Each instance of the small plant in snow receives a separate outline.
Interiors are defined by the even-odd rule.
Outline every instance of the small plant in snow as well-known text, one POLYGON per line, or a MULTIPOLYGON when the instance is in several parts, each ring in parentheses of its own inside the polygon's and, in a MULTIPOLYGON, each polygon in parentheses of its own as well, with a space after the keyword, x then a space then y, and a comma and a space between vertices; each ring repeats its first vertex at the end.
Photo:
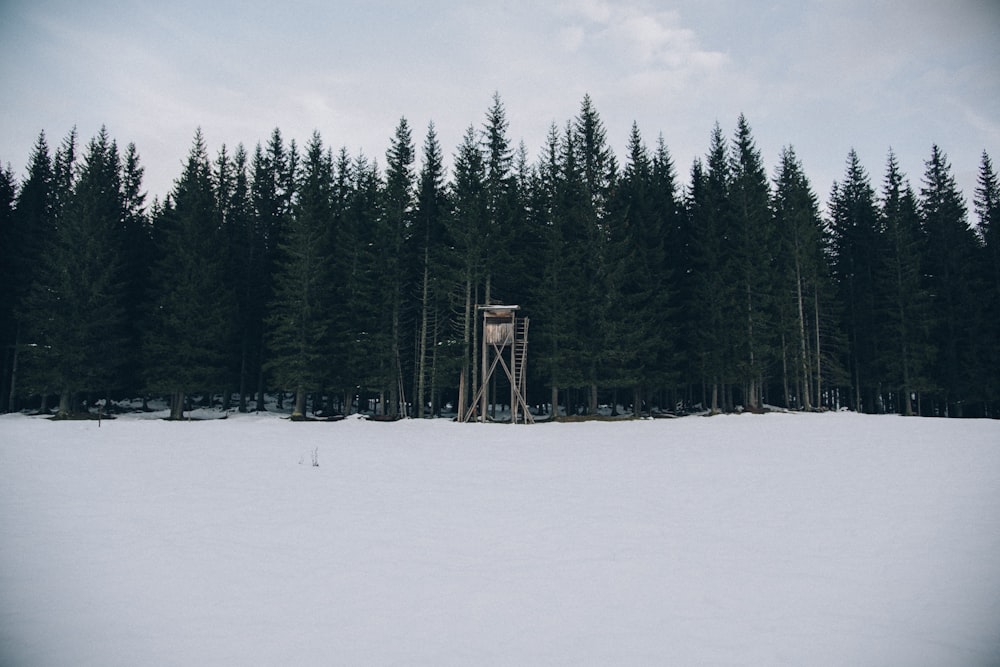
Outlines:
MULTIPOLYGON (((315 447, 311 453, 311 463, 312 467, 319 467, 318 456, 318 447, 315 447)), ((299 465, 302 465, 304 462, 304 455, 300 456, 299 465)))

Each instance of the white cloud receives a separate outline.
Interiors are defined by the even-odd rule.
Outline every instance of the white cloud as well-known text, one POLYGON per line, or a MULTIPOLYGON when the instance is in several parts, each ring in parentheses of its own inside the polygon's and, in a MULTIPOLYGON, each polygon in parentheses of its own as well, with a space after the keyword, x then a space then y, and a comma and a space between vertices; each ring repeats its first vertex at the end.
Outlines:
POLYGON ((586 32, 596 41, 604 42, 605 48, 629 55, 637 69, 662 69, 702 71, 717 70, 726 65, 728 58, 724 53, 702 48, 697 34, 691 29, 683 26, 680 14, 675 11, 650 10, 638 4, 604 2, 600 0, 585 0, 582 2, 565 4, 560 7, 564 14, 582 19, 588 23, 586 32))

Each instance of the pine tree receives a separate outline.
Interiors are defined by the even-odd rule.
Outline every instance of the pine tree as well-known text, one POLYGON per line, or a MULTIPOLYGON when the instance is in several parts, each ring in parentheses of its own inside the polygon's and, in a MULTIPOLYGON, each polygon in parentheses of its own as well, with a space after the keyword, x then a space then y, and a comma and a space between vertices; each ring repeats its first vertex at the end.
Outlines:
POLYGON ((293 142, 287 149, 280 131, 275 127, 265 148, 257 145, 250 168, 253 176, 250 188, 250 196, 254 215, 252 231, 243 261, 248 283, 252 287, 239 302, 245 315, 241 318, 249 352, 246 360, 257 374, 257 410, 264 410, 264 397, 267 381, 264 370, 268 355, 265 342, 265 321, 267 317, 267 304, 272 302, 274 291, 273 279, 277 252, 285 228, 292 213, 295 181, 294 177, 297 155, 293 142))
POLYGON ((52 248, 62 211, 68 198, 72 175, 72 161, 75 157, 75 129, 65 139, 54 155, 50 155, 44 132, 40 134, 30 159, 29 174, 20 191, 15 211, 14 241, 15 305, 16 328, 12 367, 11 392, 14 397, 36 395, 41 396, 41 410, 46 412, 48 395, 53 391, 50 370, 38 351, 38 343, 32 341, 27 321, 33 308, 28 302, 35 285, 39 282, 46 257, 53 254, 52 248))
POLYGON ((143 190, 144 171, 135 145, 131 143, 127 147, 123 162, 122 183, 122 218, 121 222, 123 274, 126 278, 123 299, 126 323, 122 370, 124 387, 129 393, 138 393, 142 387, 142 356, 141 323, 146 311, 145 298, 150 288, 150 269, 154 256, 150 223, 146 206, 146 194, 143 190))
POLYGON ((1000 339, 1000 178, 994 170, 989 154, 983 151, 974 202, 979 234, 982 242, 982 283, 986 296, 983 305, 983 318, 984 328, 979 340, 985 367, 985 393, 991 404, 990 416, 997 416, 1000 406, 1000 347, 997 343, 1000 339))
POLYGON ((332 287, 329 274, 331 245, 333 167, 331 155, 325 151, 319 133, 314 133, 307 147, 292 217, 289 221, 284 240, 280 245, 275 280, 275 295, 268 318, 270 358, 267 367, 280 387, 294 392, 296 397, 292 418, 304 418, 307 392, 319 390, 327 379, 327 355, 331 322, 327 292, 332 287))
POLYGON ((484 190, 485 218, 483 245, 485 256, 484 295, 482 304, 489 305, 494 303, 495 282, 501 282, 501 294, 510 282, 506 274, 511 262, 511 246, 514 236, 512 228, 514 211, 512 205, 514 184, 512 173, 513 153, 507 131, 509 125, 505 109, 498 93, 494 93, 492 104, 488 112, 482 135, 482 153, 484 157, 484 190))
POLYGON ((387 153, 385 204, 377 241, 379 264, 384 287, 380 294, 384 320, 380 329, 387 336, 379 352, 383 385, 388 391, 388 415, 405 415, 406 407, 404 373, 404 358, 407 309, 405 289, 409 283, 410 255, 410 240, 414 201, 414 179, 413 166, 415 153, 409 124, 405 118, 401 118, 387 153))
POLYGON ((123 299, 122 223, 124 208, 121 181, 121 160, 116 146, 103 127, 99 134, 88 144, 78 178, 67 177, 75 169, 67 156, 62 166, 62 178, 69 178, 70 194, 64 197, 55 236, 43 254, 36 278, 25 300, 25 328, 29 338, 35 345, 32 350, 37 383, 46 385, 60 394, 59 416, 68 416, 73 409, 75 396, 82 391, 109 390, 120 386, 119 369, 124 358, 121 352, 126 336, 123 299))
POLYGON ((554 124, 550 129, 544 152, 539 162, 531 200, 531 207, 538 222, 541 243, 538 260, 542 273, 531 289, 532 319, 532 349, 538 351, 533 366, 550 390, 553 414, 558 414, 561 391, 568 414, 572 407, 566 390, 588 386, 583 353, 583 342, 589 317, 583 298, 590 288, 587 283, 594 278, 586 274, 584 253, 587 247, 587 240, 580 227, 583 209, 588 206, 580 158, 579 138, 571 124, 567 124, 561 134, 554 124))
MULTIPOLYGON (((263 261, 263 240, 260 227, 257 223, 252 201, 248 159, 244 146, 239 144, 231 159, 223 159, 221 152, 214 177, 216 185, 216 198, 228 247, 229 269, 236 296, 237 312, 235 324, 236 343, 233 358, 237 365, 238 411, 248 412, 248 399, 255 391, 262 373, 262 346, 260 318, 266 304, 260 304, 261 281, 265 278, 261 265, 263 261)), ((264 409, 258 400, 257 409, 264 409)))
POLYGON ((977 251, 977 238, 967 222, 965 205, 951 171, 951 165, 938 146, 934 145, 926 169, 920 196, 920 212, 927 240, 925 269, 937 319, 934 339, 938 352, 934 371, 942 390, 946 415, 963 417, 965 404, 982 396, 980 360, 974 354, 979 316, 974 268, 977 251))
POLYGON ((676 328, 677 366, 683 390, 682 404, 688 408, 700 402, 705 405, 705 375, 703 365, 704 356, 701 341, 703 337, 699 320, 703 305, 696 297, 696 288, 703 277, 695 268, 697 258, 695 230, 705 198, 704 193, 705 178, 703 164, 699 157, 693 161, 688 177, 690 182, 679 193, 678 224, 673 242, 668 245, 668 259, 673 278, 674 303, 677 315, 675 323, 676 328))
POLYGON ((23 304, 35 279, 48 243, 55 239, 56 219, 54 173, 52 159, 44 132, 41 132, 29 158, 28 174, 18 193, 15 205, 10 252, 13 281, 10 286, 14 307, 14 338, 12 344, 9 407, 13 411, 18 396, 41 395, 44 408, 47 383, 37 384, 33 383, 32 355, 23 353, 31 352, 35 345, 27 336, 24 326, 25 309, 23 304))
POLYGON ((705 165, 697 159, 692 166, 691 183, 686 202, 687 213, 690 219, 691 241, 690 324, 686 333, 696 342, 695 357, 698 361, 700 381, 703 387, 703 404, 714 413, 723 408, 730 409, 729 392, 726 388, 733 379, 729 335, 732 329, 728 319, 735 306, 735 295, 727 278, 727 250, 731 219, 729 194, 730 170, 727 145, 720 126, 716 123, 711 136, 710 148, 705 165))
POLYGON ((448 309, 448 276, 442 255, 446 220, 449 204, 445 188, 443 158, 433 123, 430 122, 423 147, 423 159, 418 181, 414 228, 414 240, 418 256, 420 288, 420 303, 416 358, 416 375, 417 385, 415 395, 416 416, 423 419, 429 399, 432 416, 438 407, 437 390, 443 377, 448 377, 448 371, 457 369, 446 369, 444 354, 440 360, 436 352, 447 337, 448 309))
POLYGON ((768 180, 759 151, 754 142, 749 124, 742 113, 738 120, 731 160, 731 182, 729 194, 732 211, 733 234, 728 237, 728 261, 739 292, 735 301, 736 328, 732 333, 735 338, 736 365, 738 376, 744 387, 744 396, 750 410, 759 409, 763 398, 762 394, 768 359, 775 357, 768 335, 769 327, 768 317, 771 306, 770 286, 772 282, 770 272, 773 260, 773 232, 770 227, 769 196, 768 180))
MULTIPOLYGON (((547 249, 543 299, 548 320, 541 323, 552 346, 548 363, 554 410, 558 405, 558 388, 594 390, 597 358, 592 353, 597 344, 594 328, 603 333, 603 323, 594 301, 600 290, 597 270, 599 259, 593 247, 597 233, 594 217, 583 166, 581 137, 571 124, 567 124, 558 148, 557 177, 553 204, 551 230, 547 249)), ((566 395, 564 402, 568 415, 574 402, 566 395)))
POLYGON ((780 341, 784 400, 786 407, 796 406, 808 410, 818 407, 821 401, 823 356, 820 329, 819 292, 825 292, 828 269, 824 252, 824 231, 817 198, 813 192, 799 160, 792 148, 788 147, 782 150, 780 165, 776 174, 772 203, 776 235, 776 280, 779 288, 772 294, 776 328, 780 341), (795 401, 791 399, 790 382, 795 386, 795 401))
POLYGON ((878 335, 887 343, 881 348, 882 356, 881 371, 889 385, 899 393, 903 403, 898 408, 905 416, 914 414, 913 393, 931 390, 927 373, 933 350, 930 345, 931 311, 930 297, 922 280, 922 259, 925 243, 915 195, 900 170, 895 155, 890 151, 883 188, 882 229, 884 240, 877 273, 881 330, 878 335))
MULTIPOLYGON (((343 230, 337 242, 338 255, 343 263, 342 276, 343 311, 347 316, 341 330, 341 344, 337 347, 343 350, 346 388, 360 392, 385 392, 385 371, 381 356, 386 348, 385 341, 387 330, 383 329, 381 266, 377 252, 383 207, 383 181, 377 163, 360 154, 354 158, 350 171, 350 192, 346 195, 343 230)), ((345 178, 342 167, 337 179, 345 178)), ((379 409, 384 409, 385 402, 381 401, 379 409)))
MULTIPOLYGON (((651 364, 655 370, 649 382, 664 389, 671 389, 677 386, 681 379, 680 358, 684 351, 678 343, 681 330, 679 319, 681 313, 680 304, 681 284, 689 257, 689 235, 672 158, 661 133, 653 153, 652 175, 654 209, 658 222, 653 226, 662 236, 662 265, 659 269, 662 293, 657 296, 662 302, 652 307, 658 311, 656 324, 658 331, 655 359, 651 364)), ((677 400, 660 400, 660 406, 672 410, 677 400)))
POLYGON ((670 195, 665 199, 658 193, 654 162, 643 142, 637 125, 633 123, 628 147, 629 155, 617 194, 609 237, 609 331, 607 356, 611 366, 607 371, 610 387, 632 387, 632 402, 637 412, 642 409, 642 389, 650 389, 665 379, 664 373, 667 360, 662 356, 669 344, 667 273, 665 244, 669 234, 662 207, 670 204, 670 195))
POLYGON ((330 329, 328 355, 330 366, 329 380, 331 389, 335 391, 345 414, 350 414, 353 397, 357 389, 357 377, 352 374, 353 367, 349 360, 356 346, 351 343, 350 331, 353 325, 352 318, 357 315, 347 307, 350 296, 349 287, 357 253, 357 235, 352 212, 355 196, 352 158, 345 147, 341 147, 332 161, 334 173, 331 194, 331 211, 332 219, 330 237, 332 252, 328 269, 330 288, 327 292, 329 303, 325 306, 330 317, 330 329))
POLYGON ((220 228, 211 168, 200 128, 196 134, 183 171, 154 226, 158 257, 154 266, 148 323, 144 335, 144 348, 147 361, 146 382, 148 390, 172 396, 171 419, 182 418, 187 394, 193 391, 214 391, 226 386, 236 309, 235 297, 227 271, 226 244, 220 228))
POLYGON ((540 227, 541 251, 538 258, 542 271, 540 278, 533 284, 530 294, 533 309, 534 331, 539 333, 532 342, 532 349, 539 351, 537 362, 532 366, 550 389, 553 414, 558 414, 560 387, 564 386, 567 364, 562 352, 568 347, 567 304, 562 291, 562 284, 566 274, 568 258, 564 250, 560 224, 559 199, 564 180, 559 131, 553 123, 548 133, 544 151, 539 161, 531 194, 531 207, 540 227))
POLYGON ((13 403, 10 391, 12 367, 17 343, 17 323, 14 313, 17 302, 14 288, 17 280, 15 272, 16 253, 15 206, 17 195, 17 181, 11 168, 9 164, 0 169, 0 283, 6 287, 0 292, 0 345, 3 351, 2 364, 0 364, 0 412, 13 410, 13 403))
POLYGON ((880 408, 876 364, 879 357, 876 318, 876 299, 875 276, 879 258, 878 211, 874 192, 867 173, 862 166, 856 152, 850 150, 844 182, 834 184, 830 199, 831 248, 833 256, 833 273, 838 291, 838 300, 843 310, 843 328, 848 338, 847 363, 851 380, 850 404, 856 411, 873 412, 880 408))
POLYGON ((453 252, 451 259, 457 287, 454 297, 454 308, 459 313, 458 322, 462 344, 461 374, 459 384, 459 420, 464 419, 479 383, 478 366, 476 365, 478 344, 475 307, 486 297, 482 290, 485 281, 487 205, 485 191, 485 168, 484 159, 474 128, 470 127, 466 132, 455 156, 450 197, 452 204, 451 214, 448 219, 447 232, 453 252))
POLYGON ((617 169, 613 154, 607 144, 604 125, 588 94, 584 96, 578 116, 574 121, 574 130, 577 140, 579 163, 583 180, 584 197, 575 219, 578 226, 577 233, 587 248, 580 254, 585 280, 581 285, 578 304, 586 314, 588 325, 577 330, 582 342, 580 360, 585 371, 586 384, 589 391, 588 410, 595 414, 598 406, 598 386, 606 378, 608 366, 614 362, 606 358, 610 334, 608 286, 610 268, 606 254, 609 229, 609 206, 616 185, 617 169))

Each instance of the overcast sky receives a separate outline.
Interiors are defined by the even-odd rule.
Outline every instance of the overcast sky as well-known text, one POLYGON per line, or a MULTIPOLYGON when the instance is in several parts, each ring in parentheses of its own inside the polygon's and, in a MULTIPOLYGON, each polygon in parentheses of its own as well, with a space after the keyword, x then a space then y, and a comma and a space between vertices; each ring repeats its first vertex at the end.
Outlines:
POLYGON ((481 127, 495 90, 506 105, 512 142, 524 141, 534 162, 553 123, 561 127, 576 114, 587 92, 607 127, 609 143, 622 161, 633 120, 651 148, 661 133, 674 159, 680 182, 686 185, 693 158, 705 155, 715 122, 732 138, 738 114, 746 114, 771 176, 783 145, 793 145, 823 203, 834 180, 842 180, 847 153, 853 146, 879 188, 890 146, 917 189, 934 142, 947 153, 970 207, 983 149, 1000 165, 1000 3, 995 0, 868 0, 743 2, 627 0, 527 0, 390 2, 386 0, 314 0, 307 2, 172 0, 168 2, 0 0, 0 83, 0 159, 20 177, 41 129, 53 150, 74 125, 84 143, 105 124, 121 148, 134 141, 144 165, 150 198, 167 194, 177 178, 197 127, 201 127, 213 158, 221 146, 264 144, 274 127, 303 146, 315 129, 327 145, 378 158, 380 165, 400 116, 408 118, 418 150, 432 120, 445 153, 451 157, 469 125, 481 127))

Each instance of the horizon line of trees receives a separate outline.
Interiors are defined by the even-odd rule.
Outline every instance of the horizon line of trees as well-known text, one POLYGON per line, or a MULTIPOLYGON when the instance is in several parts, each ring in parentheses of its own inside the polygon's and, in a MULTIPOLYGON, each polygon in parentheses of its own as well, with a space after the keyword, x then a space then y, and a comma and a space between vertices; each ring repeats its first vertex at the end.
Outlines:
POLYGON ((506 111, 497 93, 481 126, 470 125, 454 154, 450 176, 432 122, 418 154, 407 119, 396 126, 384 162, 327 147, 317 131, 302 148, 275 129, 266 143, 210 154, 199 128, 171 194, 147 203, 138 151, 132 143, 122 152, 105 127, 81 149, 74 129, 53 152, 41 132, 20 183, 9 167, 0 170, 0 333, 3 350, 0 409, 47 408, 54 398, 64 415, 97 398, 170 396, 173 416, 181 415, 192 394, 221 394, 241 411, 263 408, 265 392, 293 392, 295 415, 307 409, 350 412, 376 398, 381 413, 424 417, 471 395, 481 380, 477 305, 517 303, 531 320, 528 403, 594 412, 602 403, 632 405, 637 410, 841 409, 928 415, 997 417, 1000 404, 1000 181, 985 150, 973 202, 974 225, 944 152, 934 144, 918 189, 912 186, 890 150, 879 188, 851 149, 843 179, 833 185, 824 214, 794 148, 786 146, 769 176, 744 115, 729 139, 716 122, 705 157, 695 159, 683 185, 662 136, 650 147, 634 123, 623 164, 609 148, 603 123, 588 95, 575 118, 551 129, 536 161, 509 138, 506 111))

